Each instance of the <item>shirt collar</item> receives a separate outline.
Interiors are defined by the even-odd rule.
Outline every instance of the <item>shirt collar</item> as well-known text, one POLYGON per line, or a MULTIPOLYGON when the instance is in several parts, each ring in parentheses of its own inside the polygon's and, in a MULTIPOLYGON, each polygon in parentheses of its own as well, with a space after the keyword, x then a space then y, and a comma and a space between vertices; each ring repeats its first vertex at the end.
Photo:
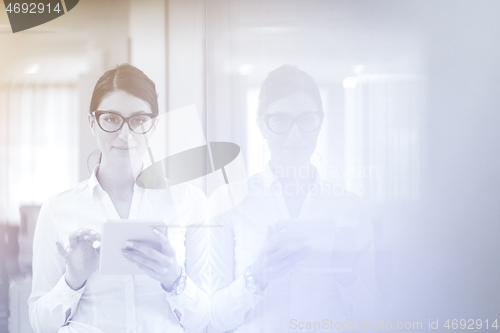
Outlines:
POLYGON ((94 190, 96 186, 100 186, 100 185, 97 179, 97 174, 100 164, 99 164, 94 167, 94 168, 88 182, 88 187, 90 195, 93 195, 94 190))
MULTIPOLYGON (((101 164, 99 164, 94 167, 94 168, 88 182, 88 189, 91 196, 94 194, 94 191, 96 187, 100 188, 100 184, 97 179, 97 173, 99 169, 100 165, 101 164)), ((134 184, 134 191, 141 189, 135 182, 134 184)))
MULTIPOLYGON (((273 172, 269 163, 268 163, 264 166, 263 173, 263 178, 264 184, 266 188, 270 188, 275 182, 279 183, 278 179, 274 173, 273 172)), ((316 175, 314 183, 315 186, 322 186, 323 182, 318 170, 313 166, 316 170, 316 175)))

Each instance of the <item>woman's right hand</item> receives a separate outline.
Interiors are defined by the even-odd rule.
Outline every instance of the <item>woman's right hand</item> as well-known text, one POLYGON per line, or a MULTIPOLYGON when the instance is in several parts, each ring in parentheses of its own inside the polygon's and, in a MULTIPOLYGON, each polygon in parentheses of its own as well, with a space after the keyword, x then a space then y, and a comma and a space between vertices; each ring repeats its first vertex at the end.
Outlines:
POLYGON ((296 263, 306 257, 310 252, 310 247, 306 245, 306 238, 302 235, 298 234, 289 228, 287 230, 286 225, 276 225, 273 233, 273 228, 268 227, 265 244, 259 253, 257 259, 252 265, 250 269, 252 276, 254 276, 264 289, 267 285, 268 281, 281 277, 293 269, 296 263))
POLYGON ((83 287, 89 276, 97 270, 99 262, 99 250, 93 247, 94 242, 102 240, 100 234, 93 230, 89 229, 80 229, 68 235, 69 241, 69 248, 64 248, 60 242, 56 243, 60 255, 63 256, 66 262, 66 272, 65 276, 68 286, 74 290, 77 290, 83 287))

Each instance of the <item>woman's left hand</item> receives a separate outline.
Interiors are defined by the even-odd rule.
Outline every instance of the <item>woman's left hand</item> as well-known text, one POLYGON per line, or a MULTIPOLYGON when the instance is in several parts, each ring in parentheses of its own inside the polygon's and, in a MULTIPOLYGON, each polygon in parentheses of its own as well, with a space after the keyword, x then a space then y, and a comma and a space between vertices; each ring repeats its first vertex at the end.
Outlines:
POLYGON ((153 232, 157 235, 161 248, 158 248, 157 244, 153 244, 146 242, 131 240, 127 241, 126 245, 127 247, 122 251, 124 256, 130 261, 136 265, 152 278, 160 282, 165 290, 171 290, 175 281, 178 279, 181 274, 181 268, 176 259, 175 251, 168 239, 167 235, 163 235, 158 229, 154 228, 153 232))

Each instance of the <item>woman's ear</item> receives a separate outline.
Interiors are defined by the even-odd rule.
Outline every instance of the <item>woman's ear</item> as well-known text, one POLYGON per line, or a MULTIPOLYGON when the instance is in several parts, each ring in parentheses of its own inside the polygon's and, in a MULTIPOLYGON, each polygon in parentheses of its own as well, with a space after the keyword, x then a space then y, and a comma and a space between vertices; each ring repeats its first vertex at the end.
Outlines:
POLYGON ((152 133, 150 134, 152 134, 156 131, 158 123, 158 116, 156 116, 153 120, 154 124, 151 130, 152 133))
POLYGON ((259 116, 257 116, 256 121, 257 125, 262 136, 265 140, 267 140, 267 136, 268 132, 267 125, 266 125, 264 120, 263 117, 259 116))
POLYGON ((96 130, 95 126, 97 126, 95 118, 92 114, 88 114, 88 120, 90 128, 91 131, 94 136, 96 136, 96 130))

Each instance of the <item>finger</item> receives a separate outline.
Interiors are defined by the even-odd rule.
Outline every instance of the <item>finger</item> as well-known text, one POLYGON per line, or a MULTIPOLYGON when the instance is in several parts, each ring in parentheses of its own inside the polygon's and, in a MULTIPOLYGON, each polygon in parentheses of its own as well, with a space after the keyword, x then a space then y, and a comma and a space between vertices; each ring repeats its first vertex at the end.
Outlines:
POLYGON ((77 242, 78 242, 78 237, 80 233, 81 228, 80 230, 75 231, 69 234, 68 237, 69 243, 69 247, 71 248, 75 247, 77 242))
POLYGON ((63 246, 60 242, 56 242, 57 249, 59 254, 64 258, 66 259, 68 254, 67 253, 66 249, 63 246))
POLYGON ((298 263, 304 259, 308 256, 308 253, 303 251, 304 252, 300 252, 292 254, 286 257, 279 260, 274 261, 272 264, 268 264, 268 268, 269 273, 273 274, 280 271, 293 269, 297 263, 298 263))
POLYGON ((290 255, 286 257, 271 261, 267 264, 267 270, 270 274, 271 273, 281 270, 288 266, 293 267, 308 256, 308 253, 302 252, 298 252, 300 253, 295 253, 290 255))
POLYGON ((276 237, 305 237, 307 233, 306 234, 306 229, 305 227, 301 228, 301 227, 286 226, 282 228, 281 228, 273 233, 273 238, 276 237))
POLYGON ((95 231, 91 229, 89 229, 83 228, 79 230, 77 239, 81 240, 85 238, 90 238, 93 240, 99 240, 100 238, 100 234, 95 231))
POLYGON ((311 250, 310 247, 306 246, 302 246, 298 248, 292 248, 282 249, 279 251, 269 255, 267 258, 268 262, 275 262, 286 259, 287 258, 295 258, 298 254, 302 254, 305 256, 309 255, 311 250))
POLYGON ((101 234, 93 230, 90 230, 88 234, 84 236, 84 240, 92 243, 92 247, 100 254, 101 238, 101 234))
POLYGON ((268 272, 270 273, 268 273, 271 278, 278 278, 283 276, 297 269, 297 265, 298 261, 285 265, 283 265, 282 267, 278 267, 275 269, 268 272))
POLYGON ((85 234, 90 236, 93 240, 101 240, 101 234, 97 232, 94 230, 90 229, 86 229, 84 232, 85 234))
POLYGON ((298 261, 288 262, 283 261, 271 267, 267 270, 267 274, 269 279, 273 279, 281 277, 295 269, 298 261))
POLYGON ((275 235, 272 240, 268 245, 267 249, 267 253, 270 254, 279 251, 284 248, 297 248, 305 246, 307 242, 307 238, 303 236, 284 232, 283 234, 275 235))
POLYGON ((287 230, 283 228, 284 229, 281 229, 277 232, 274 231, 274 229, 271 229, 271 234, 269 238, 267 240, 265 245, 268 250, 268 251, 276 247, 279 242, 283 240, 283 238, 288 236, 285 231, 287 230))
POLYGON ((273 228, 270 226, 268 226, 265 238, 264 246, 263 247, 263 251, 267 252, 267 248, 268 249, 273 246, 272 245, 271 243, 273 241, 271 240, 273 235, 273 228))
POLYGON ((160 264, 155 260, 150 259, 152 258, 145 257, 142 253, 133 251, 134 250, 123 250, 123 255, 129 260, 139 263, 144 266, 147 267, 153 271, 154 271, 161 274, 165 274, 167 270, 167 268, 160 264))
POLYGON ((312 251, 312 249, 308 246, 306 246, 306 247, 296 252, 291 255, 291 259, 296 261, 297 262, 298 262, 305 259, 311 255, 312 251))
POLYGON ((287 223, 283 220, 280 219, 276 220, 275 221, 271 226, 273 233, 274 234, 279 232, 283 229, 287 227, 287 223))
POLYGON ((76 236, 76 240, 79 242, 83 241, 85 236, 89 233, 90 229, 80 228, 82 229, 79 229, 76 236))
POLYGON ((74 232, 73 232, 68 236, 69 240, 70 248, 73 248, 79 242, 85 241, 89 241, 93 242, 95 240, 100 240, 100 236, 98 233, 91 229, 81 228, 74 232), (97 236, 98 238, 95 237, 97 236))
POLYGON ((296 267, 297 261, 281 261, 272 266, 271 265, 268 269, 268 275, 273 276, 281 276, 287 272, 292 270, 296 267))
POLYGON ((130 262, 134 264, 142 270, 149 276, 152 278, 157 279, 159 279, 160 276, 156 273, 156 271, 147 266, 140 262, 132 258, 127 258, 130 262))
POLYGON ((295 253, 302 252, 306 252, 310 249, 307 245, 303 244, 297 245, 299 246, 292 245, 278 249, 278 250, 267 254, 268 261, 269 260, 274 259, 278 260, 282 258, 286 257, 295 253))
POLYGON ((172 246, 168 238, 168 228, 165 228, 165 234, 164 234, 159 230, 157 228, 153 228, 153 231, 157 236, 159 238, 162 249, 162 252, 170 256, 175 257, 175 250, 172 246))
POLYGON ((306 242, 308 238, 304 233, 300 234, 289 230, 287 229, 283 229, 280 233, 273 236, 273 240, 277 246, 279 244, 284 244, 296 242, 300 242, 302 243, 306 242))
POLYGON ((145 257, 159 262, 163 262, 165 259, 163 254, 153 247, 154 245, 146 242, 134 241, 127 241, 126 243, 127 249, 133 250, 138 253, 145 257))
POLYGON ((101 237, 100 234, 92 230, 91 229, 88 233, 84 233, 83 240, 88 241, 93 243, 93 242, 97 241, 101 241, 101 237))
POLYGON ((273 234, 273 229, 270 225, 267 227, 266 240, 271 238, 273 234))

